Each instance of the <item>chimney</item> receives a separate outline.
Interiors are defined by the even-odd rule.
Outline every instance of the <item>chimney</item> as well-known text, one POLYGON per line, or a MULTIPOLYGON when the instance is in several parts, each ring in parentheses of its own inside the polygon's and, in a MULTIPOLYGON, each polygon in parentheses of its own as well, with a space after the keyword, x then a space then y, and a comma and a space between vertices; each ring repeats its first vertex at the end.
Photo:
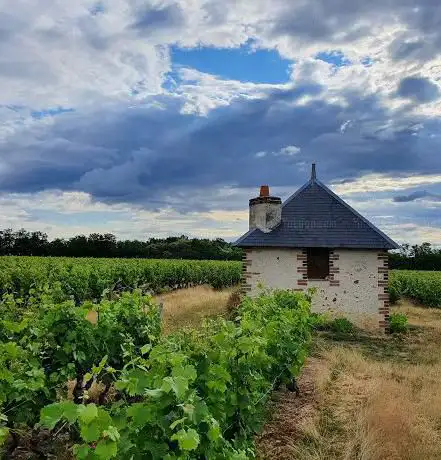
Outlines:
POLYGON ((263 233, 268 233, 278 226, 280 224, 281 220, 282 203, 279 197, 270 196, 269 185, 262 185, 260 188, 260 194, 258 197, 250 199, 249 204, 249 229, 259 228, 263 233))

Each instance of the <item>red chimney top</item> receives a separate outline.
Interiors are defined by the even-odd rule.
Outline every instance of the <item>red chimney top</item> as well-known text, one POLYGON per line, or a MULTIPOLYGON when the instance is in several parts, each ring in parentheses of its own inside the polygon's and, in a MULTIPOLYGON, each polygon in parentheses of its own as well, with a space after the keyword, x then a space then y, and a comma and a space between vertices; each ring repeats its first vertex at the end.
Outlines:
POLYGON ((260 188, 260 197, 268 197, 270 194, 269 190, 269 186, 267 185, 262 185, 260 188))

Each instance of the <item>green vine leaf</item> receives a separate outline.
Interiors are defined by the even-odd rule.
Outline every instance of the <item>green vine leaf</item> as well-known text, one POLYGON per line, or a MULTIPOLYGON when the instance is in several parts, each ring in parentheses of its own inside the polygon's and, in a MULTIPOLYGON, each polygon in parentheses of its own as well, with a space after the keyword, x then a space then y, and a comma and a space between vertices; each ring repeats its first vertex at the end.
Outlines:
POLYGON ((116 442, 119 441, 120 437, 120 435, 117 428, 114 426, 110 426, 107 428, 108 429, 103 431, 103 437, 107 437, 111 440, 116 442))
POLYGON ((208 431, 207 435, 210 440, 214 442, 218 440, 221 436, 221 432, 219 423, 215 420, 212 420, 211 425, 208 431))
POLYGON ((92 451, 88 446, 84 445, 79 445, 77 444, 73 446, 73 452, 77 459, 78 460, 86 460, 89 455, 92 451))
POLYGON ((40 424, 52 430, 61 419, 65 418, 68 422, 73 423, 76 421, 78 413, 77 410, 80 406, 76 406, 72 401, 66 401, 58 403, 54 403, 44 407, 40 413, 40 424))
POLYGON ((173 440, 177 440, 180 448, 185 451, 190 451, 194 450, 198 447, 200 440, 198 433, 193 429, 191 428, 187 430, 182 429, 176 433, 170 438, 173 440))
POLYGON ((9 429, 6 427, 0 427, 0 446, 2 446, 7 440, 9 436, 9 429))
POLYGON ((165 377, 163 380, 162 390, 168 393, 172 390, 180 401, 185 395, 188 389, 188 381, 185 377, 178 376, 174 378, 172 377, 165 377))
POLYGON ((187 418, 185 417, 174 421, 170 426, 170 429, 173 430, 180 424, 182 424, 187 418))
POLYGON ((94 452, 97 457, 101 460, 108 460, 116 456, 117 452, 117 443, 113 441, 105 440, 100 440, 97 444, 94 452))
POLYGON ((79 406, 78 409, 78 414, 80 419, 82 423, 88 424, 94 419, 98 417, 98 410, 97 406, 93 403, 85 406, 79 406))

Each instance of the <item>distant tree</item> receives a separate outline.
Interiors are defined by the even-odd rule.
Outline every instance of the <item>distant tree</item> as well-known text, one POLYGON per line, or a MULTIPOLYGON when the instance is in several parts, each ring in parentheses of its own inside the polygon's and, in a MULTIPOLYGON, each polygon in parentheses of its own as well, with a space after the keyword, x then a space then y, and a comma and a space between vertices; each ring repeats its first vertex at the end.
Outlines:
POLYGON ((40 232, 29 232, 24 229, 16 231, 6 229, 0 231, 0 255, 66 256, 71 257, 109 257, 138 258, 165 258, 190 259, 240 260, 242 256, 242 250, 219 238, 214 240, 193 238, 183 235, 164 238, 152 238, 146 241, 134 240, 126 240, 118 241, 114 235, 110 233, 103 234, 95 233, 88 235, 78 235, 67 239, 59 238, 49 241, 47 234, 40 232))
POLYGON ((400 248, 399 252, 390 254, 390 267, 400 269, 427 270, 441 270, 441 250, 432 247, 430 243, 424 241, 421 245, 416 244, 411 246, 408 244, 403 244, 400 248))

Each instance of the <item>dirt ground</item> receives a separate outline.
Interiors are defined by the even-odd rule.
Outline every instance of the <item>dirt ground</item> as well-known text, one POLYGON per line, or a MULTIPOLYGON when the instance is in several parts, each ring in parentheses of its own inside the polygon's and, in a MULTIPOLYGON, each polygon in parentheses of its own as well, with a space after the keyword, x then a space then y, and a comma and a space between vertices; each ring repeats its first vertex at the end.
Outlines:
POLYGON ((157 302, 163 303, 164 327, 164 333, 170 333, 184 327, 196 327, 207 317, 226 314, 227 310, 227 304, 233 289, 215 290, 207 286, 199 286, 173 291, 156 297, 157 302))
POLYGON ((417 307, 407 302, 402 302, 394 309, 408 314, 411 329, 406 336, 385 336, 358 333, 350 335, 333 335, 329 333, 320 333, 315 338, 311 355, 299 380, 300 396, 287 392, 276 392, 271 400, 273 417, 257 440, 259 456, 264 459, 339 460, 427 460, 441 459, 441 310, 417 307))

